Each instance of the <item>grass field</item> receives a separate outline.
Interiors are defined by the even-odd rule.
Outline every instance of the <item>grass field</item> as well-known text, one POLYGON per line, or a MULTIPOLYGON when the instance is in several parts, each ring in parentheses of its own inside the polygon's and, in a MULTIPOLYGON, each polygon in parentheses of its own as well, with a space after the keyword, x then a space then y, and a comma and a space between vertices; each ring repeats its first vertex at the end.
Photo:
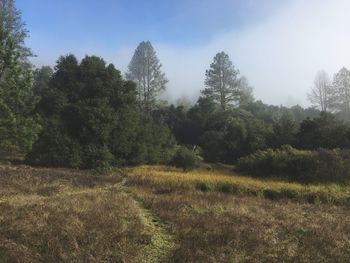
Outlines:
POLYGON ((182 189, 191 190, 197 190, 205 192, 214 192, 232 194, 240 196, 251 196, 276 200, 285 199, 291 201, 306 203, 322 203, 329 204, 350 206, 350 185, 345 185, 331 184, 305 185, 297 183, 292 183, 268 179, 258 179, 237 175, 229 168, 224 167, 210 171, 202 170, 186 173, 180 171, 174 168, 158 166, 143 166, 132 170, 129 174, 129 184, 146 186, 155 188, 159 191, 169 192, 182 189))
POLYGON ((0 172, 0 242, 0 262, 16 262, 20 263, 33 262, 140 262, 142 249, 151 241, 153 233, 144 223, 139 214, 139 210, 131 198, 117 188, 122 179, 119 175, 105 176, 97 175, 91 172, 60 169, 33 169, 29 167, 1 167, 0 172))
POLYGON ((260 180, 236 175, 228 168, 217 167, 211 171, 203 170, 187 173, 172 168, 159 166, 144 166, 104 175, 78 170, 33 168, 25 166, 1 166, 0 171, 0 255, 0 262, 345 262, 350 262, 350 190, 348 186, 332 185, 305 185, 269 180, 260 180))

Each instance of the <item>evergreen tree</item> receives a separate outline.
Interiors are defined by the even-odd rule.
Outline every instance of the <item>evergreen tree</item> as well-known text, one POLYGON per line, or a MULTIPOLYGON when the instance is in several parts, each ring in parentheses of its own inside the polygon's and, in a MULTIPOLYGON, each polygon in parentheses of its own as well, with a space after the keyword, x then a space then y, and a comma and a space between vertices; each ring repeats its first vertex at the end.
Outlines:
POLYGON ((213 63, 210 64, 210 69, 206 71, 206 77, 205 84, 207 87, 202 93, 206 96, 211 98, 220 105, 222 110, 226 110, 230 104, 239 104, 239 100, 241 94, 239 86, 240 82, 238 78, 239 71, 235 69, 228 55, 224 52, 220 52, 215 55, 213 63))
POLYGON ((119 71, 115 69, 113 65, 106 65, 103 59, 93 56, 87 56, 79 63, 73 54, 59 58, 54 72, 48 84, 49 89, 44 89, 37 109, 43 119, 44 127, 39 139, 35 144, 29 158, 31 162, 48 165, 65 166, 85 168, 107 168, 113 165, 118 165, 161 162, 165 158, 167 149, 172 146, 172 138, 168 128, 156 122, 149 116, 144 116, 137 111, 136 88, 135 83, 123 80, 119 71))
POLYGON ((35 106, 36 101, 32 91, 32 71, 31 66, 28 61, 28 58, 31 54, 30 50, 24 46, 24 41, 27 36, 27 32, 21 19, 20 13, 16 8, 13 0, 0 0, 0 154, 5 155, 14 155, 25 154, 31 147, 37 137, 40 127, 32 113, 35 106))
POLYGON ((34 80, 33 91, 36 96, 41 96, 44 91, 48 89, 48 85, 51 78, 53 74, 53 71, 51 67, 47 66, 44 66, 40 68, 34 70, 33 74, 34 76, 34 80))
POLYGON ((131 61, 129 65, 128 70, 126 77, 129 80, 133 81, 137 84, 138 94, 138 98, 141 110, 145 113, 150 113, 155 107, 157 97, 162 90, 165 90, 168 80, 166 79, 165 75, 161 70, 162 66, 151 43, 148 41, 146 42, 141 42, 135 51, 131 61))

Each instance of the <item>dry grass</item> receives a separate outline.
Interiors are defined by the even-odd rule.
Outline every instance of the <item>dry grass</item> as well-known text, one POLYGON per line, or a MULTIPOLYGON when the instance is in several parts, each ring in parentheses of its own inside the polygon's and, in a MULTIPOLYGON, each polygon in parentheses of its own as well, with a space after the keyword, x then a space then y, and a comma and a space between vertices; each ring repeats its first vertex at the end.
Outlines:
POLYGON ((233 175, 230 169, 223 169, 212 171, 201 170, 190 173, 184 173, 172 168, 164 167, 145 166, 133 169, 129 171, 128 185, 133 191, 144 203, 147 208, 157 212, 160 219, 171 225, 171 233, 176 236, 177 246, 170 262, 301 262, 350 262, 350 227, 349 186, 325 185, 305 185, 269 180, 261 180, 233 175), (274 193, 273 197, 266 193, 274 193), (311 200, 308 196, 315 196, 311 200))
POLYGON ((339 205, 350 205, 350 186, 333 184, 305 185, 297 183, 292 183, 274 180, 265 180, 236 175, 229 169, 223 169, 210 171, 202 170, 186 173, 174 168, 158 166, 141 166, 130 171, 129 176, 129 183, 133 185, 146 185, 157 189, 158 192, 169 192, 182 189, 191 190, 198 190, 206 192, 217 192, 233 194, 241 196, 251 196, 262 197, 274 200, 283 199, 306 203, 323 203, 339 205))
POLYGON ((146 166, 128 170, 129 174, 125 180, 117 173, 109 175, 99 175, 92 172, 66 169, 41 169, 22 166, 0 166, 0 262, 153 262, 317 262, 350 262, 350 230, 349 187, 334 185, 303 185, 284 182, 260 180, 233 175, 229 167, 216 167, 214 171, 201 170, 190 173, 184 173, 172 168, 146 166))
POLYGON ((70 191, 75 191, 79 189, 90 189, 98 187, 102 187, 115 184, 121 181, 121 177, 113 175, 101 175, 93 172, 68 169, 33 168, 28 166, 0 166, 0 185, 2 186, 0 189, 0 199, 9 198, 21 195, 29 196, 30 195, 44 196, 48 197, 60 193, 66 193, 70 191))
POLYGON ((347 208, 339 206, 319 205, 277 202, 251 197, 242 197, 212 192, 203 192, 187 190, 177 191, 165 194, 160 194, 153 188, 139 186, 133 187, 134 191, 144 202, 147 207, 157 212, 161 219, 172 225, 171 231, 177 237, 178 247, 175 251, 170 262, 262 262, 350 262, 350 212, 347 208))
POLYGON ((112 185, 121 181, 121 177, 117 175, 101 176, 91 172, 60 169, 35 169, 28 167, 0 167, 0 183, 2 187, 0 191, 0 262, 18 262, 22 263, 31 262, 140 262, 140 252, 151 240, 152 234, 145 225, 133 200, 112 185))

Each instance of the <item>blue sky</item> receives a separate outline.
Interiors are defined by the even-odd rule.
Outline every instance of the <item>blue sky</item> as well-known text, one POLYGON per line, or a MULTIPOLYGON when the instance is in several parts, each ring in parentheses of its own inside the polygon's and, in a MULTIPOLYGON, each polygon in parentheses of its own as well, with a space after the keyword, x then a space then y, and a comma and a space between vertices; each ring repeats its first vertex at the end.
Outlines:
POLYGON ((124 44, 135 44, 145 39, 150 39, 154 41, 181 45, 198 44, 203 41, 207 41, 223 32, 241 28, 257 21, 279 6, 284 1, 268 0, 179 0, 175 1, 169 0, 83 0, 17 0, 17 5, 20 10, 34 39, 30 43, 36 45, 44 44, 35 42, 35 37, 45 36, 58 44, 63 42, 73 46, 85 42, 101 45, 106 48, 112 49, 124 44))
POLYGON ((312 85, 317 70, 324 69, 331 75, 343 66, 350 66, 350 54, 348 50, 350 45, 350 37, 348 33, 350 1, 346 0, 189 0, 57 0, 16 0, 17 7, 22 11, 22 16, 30 33, 27 44, 37 56, 32 62, 38 66, 48 64, 53 66, 60 55, 72 53, 81 58, 86 54, 102 56, 107 62, 114 63, 120 70, 125 71, 135 48, 142 40, 150 40, 154 46, 163 65, 163 69, 170 80, 168 88, 164 96, 171 101, 183 96, 195 99, 204 85, 204 74, 216 52, 223 51, 228 53, 236 66, 252 85, 257 99, 261 99, 268 103, 289 105, 297 103, 307 105, 306 94, 312 85))

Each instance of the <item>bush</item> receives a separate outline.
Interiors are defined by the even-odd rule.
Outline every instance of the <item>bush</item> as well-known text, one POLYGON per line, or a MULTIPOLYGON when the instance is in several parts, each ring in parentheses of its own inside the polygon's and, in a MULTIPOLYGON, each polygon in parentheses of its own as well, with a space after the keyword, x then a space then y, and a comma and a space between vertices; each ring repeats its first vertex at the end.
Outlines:
POLYGON ((282 147, 279 149, 269 149, 252 154, 239 160, 236 169, 239 171, 250 175, 262 177, 268 177, 272 176, 279 177, 283 177, 294 181, 313 182, 345 182, 350 180, 348 165, 346 165, 350 159, 350 153, 338 149, 330 150, 321 149, 317 151, 305 151, 296 149, 288 145, 282 147))
POLYGON ((201 159, 197 153, 193 150, 191 150, 185 147, 180 147, 176 152, 171 162, 171 164, 178 168, 180 168, 186 171, 192 170, 199 167, 200 165, 201 159))
POLYGON ((84 156, 84 165, 86 165, 82 168, 93 169, 97 170, 96 171, 101 173, 108 172, 112 169, 112 165, 114 156, 111 154, 107 146, 100 146, 92 144, 90 144, 85 147, 84 156))
POLYGON ((82 147, 76 139, 70 137, 64 134, 57 131, 61 128, 52 121, 50 126, 40 135, 40 139, 34 144, 31 152, 26 156, 26 160, 29 164, 33 165, 56 166, 65 166, 77 168, 82 166, 83 161, 82 160, 82 147))
POLYGON ((349 171, 350 165, 349 163, 350 159, 350 152, 347 150, 334 149, 332 150, 319 149, 318 151, 319 163, 317 177, 318 175, 318 180, 327 181, 346 182, 350 181, 350 169, 349 171))

